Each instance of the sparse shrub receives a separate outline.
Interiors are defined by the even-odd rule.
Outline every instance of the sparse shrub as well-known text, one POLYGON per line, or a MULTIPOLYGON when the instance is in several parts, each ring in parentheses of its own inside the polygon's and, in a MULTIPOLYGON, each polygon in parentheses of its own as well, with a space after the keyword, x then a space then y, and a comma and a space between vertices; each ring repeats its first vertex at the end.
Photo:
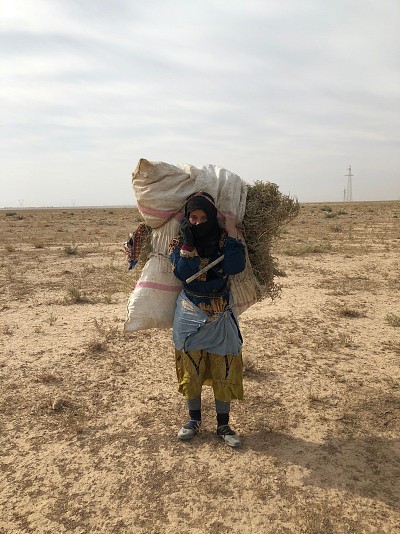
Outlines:
POLYGON ((259 370, 258 366, 251 361, 246 360, 244 363, 243 370, 243 374, 245 377, 252 376, 257 376, 258 372, 259 374, 259 370))
POLYGON ((306 254, 321 253, 328 252, 332 247, 330 243, 317 244, 309 243, 304 243, 304 244, 287 249, 283 252, 289 256, 298 256, 306 254))
POLYGON ((103 340, 95 338, 87 344, 87 348, 88 352, 95 353, 105 352, 107 349, 107 344, 105 340, 103 340))
POLYGON ((387 341, 382 343, 384 350, 389 350, 394 352, 399 355, 400 355, 400 342, 391 340, 387 341))
POLYGON ((352 318, 356 318, 365 317, 365 314, 354 309, 348 308, 343 308, 339 311, 339 315, 340 315, 343 317, 352 318))
POLYGON ((51 313, 47 319, 48 324, 51 326, 53 326, 56 322, 58 318, 54 313, 51 313))
POLYGON ((333 225, 331 228, 332 231, 336 233, 340 233, 342 230, 341 226, 337 225, 333 225))
POLYGON ((328 212, 326 213, 325 214, 325 218, 330 218, 328 219, 335 218, 337 214, 334 212, 328 212))
POLYGON ((118 326, 105 326, 103 319, 98 320, 94 319, 93 323, 96 331, 94 338, 88 343, 86 347, 88 352, 93 354, 107 351, 108 345, 111 342, 118 336, 119 330, 118 326))
POLYGON ((78 304, 87 303, 89 300, 84 292, 81 287, 81 284, 77 282, 73 282, 68 286, 67 290, 67 294, 68 300, 70 303, 74 303, 78 304))
POLYGON ((319 337, 316 341, 316 345, 319 349, 320 348, 328 350, 332 350, 335 348, 336 344, 335 340, 332 337, 325 334, 326 335, 319 336, 319 337))
POLYGON ((78 253, 78 246, 76 245, 66 245, 63 250, 66 255, 77 255, 78 253))
POLYGON ((17 215, 17 213, 15 212, 6 212, 5 215, 7 217, 13 217, 17 215))
POLYGON ((112 294, 108 292, 107 293, 106 292, 101 300, 101 302, 102 302, 106 304, 112 304, 113 300, 112 298, 112 294))
POLYGON ((354 346, 354 339, 349 335, 345 333, 340 333, 338 338, 338 342, 340 347, 350 347, 354 346))
POLYGON ((52 373, 47 371, 43 371, 37 375, 36 381, 39 382, 46 383, 50 383, 59 381, 59 377, 52 373))
POLYGON ((9 325, 4 325, 2 329, 3 334, 6 335, 12 336, 14 332, 14 328, 9 325))
POLYGON ((43 249, 45 246, 43 242, 34 242, 33 244, 35 249, 43 249))
POLYGON ((347 212, 343 210, 339 210, 338 212, 337 210, 337 215, 347 215, 347 212))
POLYGON ((321 207, 321 211, 328 212, 332 212, 332 207, 330 206, 324 205, 326 206, 321 207))
POLYGON ((393 313, 392 313, 385 315, 385 320, 388 325, 395 327, 400 327, 400 316, 393 313))
POLYGON ((316 347, 332 351, 339 347, 349 347, 354 346, 354 342, 353 338, 349 335, 345 333, 339 333, 337 337, 333 337, 329 335, 325 334, 320 336, 316 343, 316 347))
POLYGON ((104 338, 106 342, 108 342, 113 339, 115 339, 118 335, 119 329, 117 326, 111 327, 113 326, 105 326, 103 320, 99 320, 94 319, 94 324, 95 328, 100 335, 104 338))
POLYGON ((10 244, 6 244, 4 247, 4 249, 8 252, 15 252, 16 248, 14 245, 10 244))

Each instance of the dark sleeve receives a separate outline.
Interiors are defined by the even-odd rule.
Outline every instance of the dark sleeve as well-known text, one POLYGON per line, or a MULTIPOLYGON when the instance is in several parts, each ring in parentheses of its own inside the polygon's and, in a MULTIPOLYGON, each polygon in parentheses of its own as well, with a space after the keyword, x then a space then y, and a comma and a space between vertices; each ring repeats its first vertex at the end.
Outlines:
POLYGON ((231 275, 237 274, 243 271, 245 267, 246 260, 245 259, 245 248, 244 244, 240 241, 231 237, 227 237, 224 249, 224 259, 222 262, 221 266, 223 270, 226 274, 231 275))
POLYGON ((183 282, 188 278, 199 271, 200 267, 200 257, 196 256, 192 258, 185 258, 180 256, 180 250, 177 246, 172 252, 170 256, 170 260, 174 267, 173 272, 176 277, 183 282))

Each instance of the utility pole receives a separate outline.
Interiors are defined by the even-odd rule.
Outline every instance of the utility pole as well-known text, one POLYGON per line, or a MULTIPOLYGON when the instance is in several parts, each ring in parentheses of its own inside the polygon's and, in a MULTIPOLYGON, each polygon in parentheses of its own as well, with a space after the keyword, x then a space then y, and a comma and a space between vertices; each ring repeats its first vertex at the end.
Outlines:
POLYGON ((348 178, 347 183, 346 199, 348 202, 352 202, 352 177, 354 176, 351 172, 351 165, 349 165, 348 172, 345 176, 348 178))

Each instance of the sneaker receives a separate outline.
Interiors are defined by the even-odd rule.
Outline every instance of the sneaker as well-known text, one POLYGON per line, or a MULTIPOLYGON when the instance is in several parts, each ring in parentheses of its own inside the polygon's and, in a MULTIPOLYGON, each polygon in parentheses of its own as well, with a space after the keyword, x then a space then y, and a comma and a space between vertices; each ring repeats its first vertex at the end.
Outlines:
POLYGON ((240 437, 228 426, 230 425, 222 425, 217 428, 217 435, 222 439, 231 447, 236 447, 240 446, 241 442, 240 437))
POLYGON ((182 440, 188 440, 192 438, 195 434, 199 433, 201 424, 201 421, 195 420, 190 420, 189 422, 182 426, 177 435, 178 438, 182 440))

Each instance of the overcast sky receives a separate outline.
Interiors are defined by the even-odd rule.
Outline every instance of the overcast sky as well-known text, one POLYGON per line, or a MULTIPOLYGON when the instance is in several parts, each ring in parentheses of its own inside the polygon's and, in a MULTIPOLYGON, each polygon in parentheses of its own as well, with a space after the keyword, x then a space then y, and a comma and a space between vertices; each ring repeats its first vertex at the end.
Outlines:
POLYGON ((394 0, 0 0, 0 27, 1 165, 0 208, 13 206, 118 205, 135 203, 130 176, 140 158, 171 163, 187 162, 197 166, 213 162, 238 174, 246 181, 263 180, 277 182, 282 192, 297 196, 301 202, 343 200, 348 165, 353 165, 353 200, 400 200, 399 90, 400 86, 400 2, 394 0))

